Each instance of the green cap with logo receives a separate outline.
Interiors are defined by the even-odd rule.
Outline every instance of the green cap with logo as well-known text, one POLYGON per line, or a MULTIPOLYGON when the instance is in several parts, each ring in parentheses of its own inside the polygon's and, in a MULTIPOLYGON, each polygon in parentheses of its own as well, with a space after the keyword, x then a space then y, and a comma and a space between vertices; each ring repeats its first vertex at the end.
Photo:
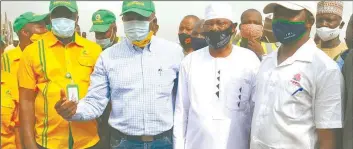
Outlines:
POLYGON ((26 24, 30 23, 37 22, 44 20, 48 15, 49 14, 45 14, 41 15, 35 14, 32 12, 27 12, 23 14, 16 18, 13 25, 14 32, 16 33, 23 28, 26 24))
POLYGON ((76 1, 71 0, 61 1, 51 0, 50 2, 49 11, 51 12, 56 8, 62 6, 67 8, 72 12, 77 12, 78 10, 77 4, 76 1))
POLYGON ((113 12, 112 12, 108 10, 101 9, 97 11, 92 15, 92 21, 93 25, 90 30, 92 32, 107 32, 110 27, 110 25, 116 21, 116 17, 113 12))
POLYGON ((154 3, 150 0, 132 1, 128 0, 124 0, 122 8, 122 12, 121 15, 123 15, 128 12, 134 12, 141 15, 145 17, 149 17, 154 11, 155 13, 155 8, 154 3))

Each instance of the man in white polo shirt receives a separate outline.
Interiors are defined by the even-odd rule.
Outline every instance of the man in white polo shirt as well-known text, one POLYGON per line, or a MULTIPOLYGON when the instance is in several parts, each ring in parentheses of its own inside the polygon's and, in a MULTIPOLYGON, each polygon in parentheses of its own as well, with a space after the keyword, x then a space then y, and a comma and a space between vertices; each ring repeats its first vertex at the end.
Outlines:
POLYGON ((250 149, 334 149, 335 142, 333 129, 342 127, 341 108, 342 75, 336 63, 316 46, 315 42, 309 37, 311 29, 315 21, 315 12, 312 8, 311 2, 285 1, 268 4, 264 9, 264 13, 274 13, 273 24, 273 31, 276 38, 282 44, 277 52, 273 52, 263 60, 256 78, 256 88, 253 95, 255 103, 255 108, 252 123, 251 138, 250 149))
POLYGON ((231 43, 232 36, 236 33, 236 26, 232 21, 232 11, 231 6, 225 3, 215 3, 208 6, 205 13, 204 34, 208 46, 192 53, 187 56, 182 62, 179 74, 178 90, 175 110, 174 123, 174 149, 249 149, 249 141, 251 120, 254 103, 251 99, 251 94, 254 86, 256 73, 260 63, 258 57, 250 50, 236 46, 231 43))

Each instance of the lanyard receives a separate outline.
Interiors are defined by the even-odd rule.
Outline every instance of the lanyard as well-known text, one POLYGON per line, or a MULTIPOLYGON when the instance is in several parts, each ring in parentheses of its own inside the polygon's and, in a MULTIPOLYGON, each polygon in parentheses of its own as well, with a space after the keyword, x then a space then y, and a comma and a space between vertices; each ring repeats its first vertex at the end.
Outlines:
POLYGON ((65 61, 66 65, 65 63, 66 68, 66 72, 65 76, 66 78, 71 80, 71 83, 74 83, 74 81, 71 71, 72 73, 73 68, 72 70, 72 64, 70 54, 69 48, 68 50, 66 45, 65 47, 65 51, 64 49, 65 53, 64 51, 65 55, 65 61))

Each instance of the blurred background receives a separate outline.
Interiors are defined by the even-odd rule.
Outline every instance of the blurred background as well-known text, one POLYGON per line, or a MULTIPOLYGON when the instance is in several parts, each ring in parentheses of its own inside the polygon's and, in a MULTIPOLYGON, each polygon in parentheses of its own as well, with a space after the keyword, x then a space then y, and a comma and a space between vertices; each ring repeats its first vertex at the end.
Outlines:
MULTIPOLYGON (((179 24, 182 18, 187 15, 195 15, 201 18, 204 18, 204 10, 207 5, 213 1, 155 1, 156 15, 158 19, 159 29, 157 35, 173 42, 178 42, 178 37, 177 35, 179 24)), ((99 9, 107 9, 115 13, 117 17, 118 32, 119 36, 125 36, 124 33, 120 15, 122 5, 122 1, 78 1, 79 17, 79 23, 81 32, 87 32, 87 38, 94 41, 94 33, 90 33, 89 30, 91 26, 91 17, 94 12, 99 9)), ((2 29, 4 28, 3 25, 6 19, 12 23, 16 17, 25 12, 30 11, 41 14, 49 12, 49 1, 1 1, 1 19, 2 29), (5 19, 5 12, 7 17, 5 19)), ((273 1, 227 1, 233 8, 233 21, 240 23, 240 15, 246 10, 251 8, 256 9, 262 12, 264 6, 273 1)), ((343 19, 346 23, 343 29, 340 38, 341 36, 342 41, 345 35, 346 26, 352 13, 353 6, 353 2, 349 1, 344 1, 344 10, 343 19)), ((315 33, 314 27, 311 34, 312 38, 315 33)), ((263 20, 268 15, 263 15, 263 20)))

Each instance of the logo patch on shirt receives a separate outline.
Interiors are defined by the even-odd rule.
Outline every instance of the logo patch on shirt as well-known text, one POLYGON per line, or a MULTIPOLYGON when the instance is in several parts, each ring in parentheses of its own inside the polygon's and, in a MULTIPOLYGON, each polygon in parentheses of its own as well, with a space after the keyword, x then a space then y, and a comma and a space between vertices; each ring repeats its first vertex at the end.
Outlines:
POLYGON ((8 98, 12 98, 12 95, 10 90, 7 90, 6 93, 6 97, 8 98))
POLYGON ((293 85, 300 87, 300 84, 299 83, 301 79, 301 74, 297 73, 299 74, 295 74, 292 79, 291 82, 293 85))

